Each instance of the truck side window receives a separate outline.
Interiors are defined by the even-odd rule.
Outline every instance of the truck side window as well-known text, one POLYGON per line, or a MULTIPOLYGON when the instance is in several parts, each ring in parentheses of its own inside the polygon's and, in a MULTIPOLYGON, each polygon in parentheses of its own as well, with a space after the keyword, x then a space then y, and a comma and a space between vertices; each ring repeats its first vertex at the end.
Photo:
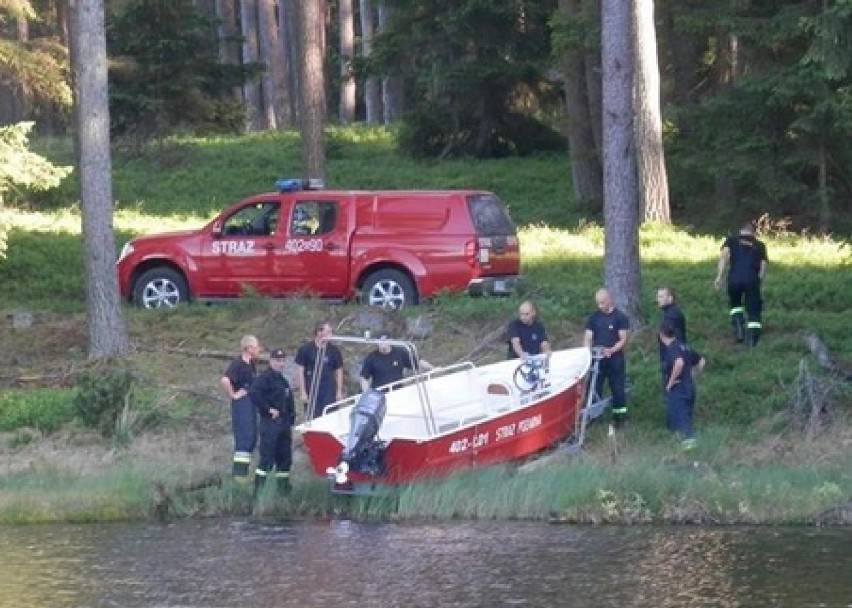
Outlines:
POLYGON ((222 227, 222 234, 226 236, 270 236, 275 234, 277 230, 279 202, 264 202, 251 204, 241 208, 224 220, 222 227))
POLYGON ((336 225, 337 209, 337 203, 329 201, 299 201, 294 206, 290 231, 293 236, 315 236, 327 234, 333 231, 336 225))

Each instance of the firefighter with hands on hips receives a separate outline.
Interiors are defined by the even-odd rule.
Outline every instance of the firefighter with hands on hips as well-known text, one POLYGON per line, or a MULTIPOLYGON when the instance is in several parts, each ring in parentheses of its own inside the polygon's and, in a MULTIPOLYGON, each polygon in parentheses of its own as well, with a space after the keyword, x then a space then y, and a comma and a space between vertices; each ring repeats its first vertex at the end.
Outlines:
POLYGON ((379 388, 400 380, 404 377, 406 369, 411 370, 428 371, 434 368, 432 364, 422 359, 414 362, 412 353, 408 349, 392 345, 387 341, 389 337, 386 333, 379 336, 379 342, 376 349, 370 352, 365 358, 361 368, 360 379, 361 386, 363 393, 372 388, 379 388))
POLYGON ((596 291, 595 299, 598 310, 588 317, 584 339, 584 345, 589 348, 599 348, 602 355, 598 363, 599 369, 595 389, 598 396, 602 396, 603 382, 607 381, 612 397, 612 415, 615 428, 622 428, 627 421, 628 411, 626 400, 626 361, 624 351, 628 340, 629 322, 628 317, 614 305, 609 291, 603 287, 596 291))
POLYGON ((240 342, 240 355, 231 362, 220 380, 220 384, 230 400, 232 427, 234 442, 234 449, 232 475, 236 481, 248 481, 249 470, 252 454, 256 445, 257 429, 257 413, 249 394, 249 389, 256 376, 255 360, 260 351, 260 343, 254 335, 244 335, 240 342))
POLYGON ((286 359, 283 349, 273 349, 269 355, 269 367, 255 379, 250 388, 249 394, 259 413, 260 447, 259 463, 255 471, 255 496, 260 491, 269 476, 274 474, 279 490, 286 492, 290 489, 290 471, 292 463, 292 426, 295 420, 294 398, 289 384, 283 374, 286 359))
POLYGON ((519 306, 518 316, 509 323, 506 329, 508 341, 508 350, 507 359, 513 359, 517 358, 524 359, 530 355, 551 354, 551 346, 544 325, 537 317, 537 311, 535 305, 530 301, 525 301, 519 306))
POLYGON ((321 415, 324 408, 328 405, 344 398, 343 373, 343 357, 338 347, 327 342, 333 336, 333 330, 329 321, 321 321, 314 326, 314 338, 301 346, 298 350, 294 359, 297 366, 297 381, 300 398, 304 405, 306 414, 312 419, 321 415), (314 378, 314 373, 320 349, 325 344, 324 356, 319 369, 319 377, 316 382, 316 392, 313 403, 308 403, 311 397, 310 392, 314 378))
POLYGON ((672 321, 666 319, 660 326, 659 338, 665 349, 662 356, 662 361, 666 407, 666 425, 669 430, 679 433, 683 448, 688 450, 693 448, 695 443, 693 432, 693 415, 696 396, 695 386, 692 377, 692 357, 689 350, 677 336, 677 329, 672 321))
POLYGON ((753 225, 749 222, 742 226, 738 235, 732 235, 726 238, 721 249, 714 286, 718 291, 727 268, 727 288, 730 305, 730 316, 734 331, 735 340, 740 343, 747 339, 749 346, 756 346, 762 332, 762 305, 761 284, 765 276, 768 261, 765 244, 754 236, 753 225))

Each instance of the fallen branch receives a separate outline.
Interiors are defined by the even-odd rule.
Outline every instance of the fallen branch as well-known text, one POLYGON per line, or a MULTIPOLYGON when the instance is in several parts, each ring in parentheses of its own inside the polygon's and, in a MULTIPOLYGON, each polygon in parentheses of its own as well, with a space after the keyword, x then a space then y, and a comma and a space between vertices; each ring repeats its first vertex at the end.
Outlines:
POLYGON ((230 352, 210 350, 204 348, 198 349, 190 349, 178 347, 159 346, 157 347, 142 345, 137 345, 136 348, 142 351, 160 353, 178 354, 191 357, 216 359, 223 360, 229 360, 233 359, 238 355, 234 352, 230 352))
POLYGON ((806 345, 815 357, 820 366, 830 371, 838 374, 846 380, 852 380, 852 368, 848 365, 837 362, 828 349, 815 333, 808 331, 804 331, 801 335, 806 345))
POLYGON ((222 483, 222 479, 220 473, 214 473, 200 479, 177 484, 169 491, 163 483, 156 483, 153 491, 154 509, 155 516, 158 521, 162 523, 167 523, 170 519, 170 507, 174 499, 173 497, 181 495, 214 486, 221 487, 222 483))

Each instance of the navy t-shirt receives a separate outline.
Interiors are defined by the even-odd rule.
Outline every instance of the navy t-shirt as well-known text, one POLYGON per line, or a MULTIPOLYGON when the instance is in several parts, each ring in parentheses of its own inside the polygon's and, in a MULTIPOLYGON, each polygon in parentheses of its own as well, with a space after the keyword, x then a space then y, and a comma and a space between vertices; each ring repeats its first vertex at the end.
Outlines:
POLYGON ((548 338, 544 326, 540 321, 536 320, 529 324, 524 323, 521 319, 516 318, 509 323, 507 327, 507 335, 509 342, 507 355, 509 359, 517 358, 517 355, 512 347, 511 342, 512 338, 519 338, 521 346, 523 351, 531 355, 537 355, 542 353, 541 347, 542 343, 548 341, 548 338))
POLYGON ((385 353, 375 350, 367 355, 362 366, 361 376, 366 379, 371 379, 371 386, 375 388, 403 379, 405 369, 413 369, 413 364, 410 353, 405 349, 394 346, 389 353, 385 353))
POLYGON ((692 359, 690 351, 680 340, 675 339, 663 350, 662 364, 664 380, 667 384, 676 360, 680 358, 684 361, 684 366, 675 385, 672 390, 679 389, 691 394, 694 390, 694 386, 691 373, 692 365, 692 359))
MULTIPOLYGON (((620 339, 619 333, 622 329, 625 331, 629 329, 629 321, 627 316, 615 307, 611 312, 605 313, 599 310, 593 313, 588 319, 586 329, 592 332, 592 347, 613 347, 620 339)), ((619 351, 612 356, 618 356, 623 355, 623 351, 619 351)))
POLYGON ((244 389, 248 391, 256 376, 256 367, 254 361, 247 363, 240 357, 236 357, 229 365, 226 370, 224 375, 228 378, 231 383, 234 392, 244 389))
POLYGON ((766 246, 752 235, 744 235, 728 236, 724 243, 723 248, 728 247, 730 254, 730 260, 729 283, 749 283, 759 280, 760 263, 767 260, 766 246))
MULTIPOLYGON (((334 387, 334 372, 343 367, 343 360, 341 352, 338 347, 332 344, 327 344, 325 348, 325 352, 320 372, 319 385, 320 389, 329 389, 334 387)), ((306 390, 310 390, 318 353, 319 349, 313 340, 302 345, 298 350, 294 359, 295 363, 304 367, 305 373, 306 390)))

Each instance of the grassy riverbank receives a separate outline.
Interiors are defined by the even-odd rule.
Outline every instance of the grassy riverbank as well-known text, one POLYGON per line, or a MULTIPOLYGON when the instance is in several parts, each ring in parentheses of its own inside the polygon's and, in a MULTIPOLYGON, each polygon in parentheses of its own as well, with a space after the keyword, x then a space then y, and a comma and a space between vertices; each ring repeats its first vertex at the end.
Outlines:
MULTIPOLYGON (((421 518, 547 518, 583 522, 722 522, 799 523, 831 520, 819 514, 852 501, 852 416, 850 383, 822 367, 803 340, 804 331, 817 335, 840 364, 852 362, 852 326, 848 322, 850 251, 843 239, 790 234, 775 230, 766 235, 771 265, 765 285, 765 336, 755 351, 731 343, 725 298, 710 287, 722 233, 648 226, 641 233, 644 327, 636 328, 627 354, 633 426, 611 441, 603 424, 594 426, 582 458, 551 457, 539 466, 506 466, 403 489, 396 500, 331 500, 324 480, 312 477, 298 457, 292 494, 285 499, 267 493, 253 511, 262 516, 323 516, 339 513, 368 517, 421 518), (663 428, 655 336, 654 288, 665 283, 675 287, 688 318, 691 339, 710 361, 698 382, 697 449, 685 455, 663 428)), ((151 518, 163 504, 174 517, 252 513, 250 490, 229 481, 192 491, 186 488, 229 469, 230 445, 227 405, 216 384, 241 334, 256 333, 267 347, 282 346, 292 354, 315 320, 330 317, 340 333, 357 332, 358 305, 332 306, 318 301, 248 302, 223 306, 193 306, 177 311, 145 312, 128 308, 126 316, 135 348, 126 364, 134 380, 108 438, 84 426, 76 400, 82 375, 100 373, 85 361, 84 297, 78 212, 73 207, 73 183, 33 204, 1 211, 12 229, 8 259, 0 261, 0 289, 4 294, 5 326, 0 334, 0 522, 75 521, 151 518), (32 324, 20 323, 22 311, 31 315, 32 324)), ((527 286, 557 347, 576 346, 602 274, 603 230, 584 211, 570 206, 567 159, 553 156, 485 162, 452 162, 420 165, 396 157, 388 133, 352 130, 334 133, 330 166, 333 184, 348 187, 480 187, 494 189, 509 204, 520 227, 527 286)), ((196 226, 229 201, 270 187, 273 177, 297 173, 298 148, 290 135, 180 142, 136 155, 120 152, 115 163, 116 222, 121 242, 133 234, 196 226)), ((446 296, 404 314, 421 317, 434 330, 417 344, 425 359, 441 365, 472 357, 480 363, 503 357, 504 344, 481 342, 513 316, 518 300, 446 296)), ((70 151, 65 142, 44 142, 44 150, 61 161, 70 151)), ((348 376, 354 379, 361 351, 348 353, 348 376)), ((694 221, 710 227, 721 215, 694 221)))

